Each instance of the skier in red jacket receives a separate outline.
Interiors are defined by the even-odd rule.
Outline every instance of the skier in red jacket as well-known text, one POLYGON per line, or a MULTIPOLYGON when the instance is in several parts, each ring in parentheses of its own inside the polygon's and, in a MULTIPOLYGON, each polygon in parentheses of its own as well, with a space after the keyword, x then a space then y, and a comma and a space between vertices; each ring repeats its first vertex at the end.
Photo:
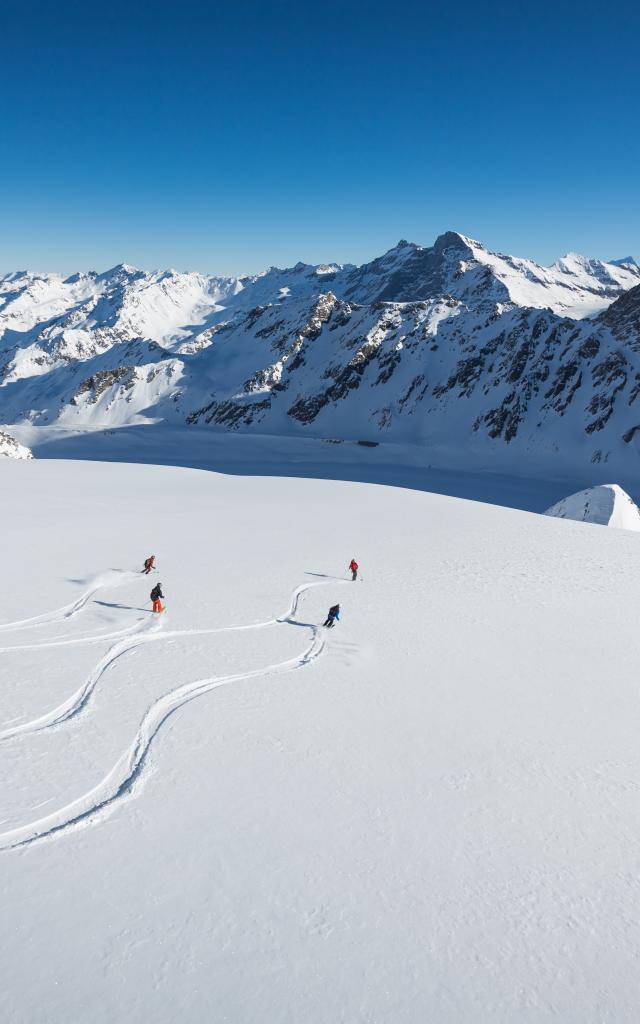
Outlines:
POLYGON ((148 575, 155 567, 155 555, 151 555, 145 560, 144 565, 142 572, 148 575))
POLYGON ((353 557, 349 565, 349 569, 352 573, 352 581, 355 581, 357 578, 358 567, 359 568, 358 564, 353 557))

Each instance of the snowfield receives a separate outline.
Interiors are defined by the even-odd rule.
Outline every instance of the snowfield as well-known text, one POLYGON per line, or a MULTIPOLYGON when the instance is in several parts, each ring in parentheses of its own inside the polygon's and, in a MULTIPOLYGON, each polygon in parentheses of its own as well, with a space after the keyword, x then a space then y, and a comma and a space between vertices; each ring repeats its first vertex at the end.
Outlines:
POLYGON ((638 535, 401 488, 343 481, 228 475, 157 466, 1 459, 0 480, 4 583, 0 593, 0 846, 3 917, 0 951, 3 1021, 8 1024, 230 1022, 237 1024, 476 1022, 636 1022, 639 996, 640 892, 638 873, 640 778, 637 599, 638 535), (168 613, 152 618, 148 592, 157 580, 163 583, 168 613), (340 602, 343 618, 332 632, 320 628, 329 605, 340 602), (141 577, 142 559, 154 552, 160 573, 141 577), (346 566, 355 555, 363 579, 347 582, 346 566))

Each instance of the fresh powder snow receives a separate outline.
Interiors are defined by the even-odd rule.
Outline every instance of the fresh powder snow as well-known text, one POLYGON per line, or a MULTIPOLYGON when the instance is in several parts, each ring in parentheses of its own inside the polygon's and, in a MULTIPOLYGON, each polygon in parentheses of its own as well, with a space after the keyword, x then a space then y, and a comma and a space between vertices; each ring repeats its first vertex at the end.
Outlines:
POLYGON ((336 481, 223 474, 149 465, 2 459, 0 463, 3 581, 0 593, 0 805, 3 917, 0 956, 4 1022, 20 1023, 230 1021, 236 1024, 370 1022, 632 1022, 637 1019, 640 930, 638 790, 640 785, 636 535, 398 487, 336 481), (153 617, 148 593, 161 581, 168 611, 153 617), (331 632, 319 626, 332 604, 341 604, 341 620, 331 632), (154 553, 158 573, 142 576, 143 559, 154 553), (347 566, 355 555, 362 577, 353 584, 347 566))

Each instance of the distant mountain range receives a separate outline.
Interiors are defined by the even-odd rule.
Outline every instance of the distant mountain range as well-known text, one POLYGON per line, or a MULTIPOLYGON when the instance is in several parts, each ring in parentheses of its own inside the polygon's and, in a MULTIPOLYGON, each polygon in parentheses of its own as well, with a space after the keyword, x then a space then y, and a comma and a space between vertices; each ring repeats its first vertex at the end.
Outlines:
POLYGON ((172 271, 147 273, 123 264, 103 273, 61 275, 20 272, 0 277, 0 421, 10 428, 13 423, 95 430, 139 423, 197 425, 211 429, 349 440, 408 442, 424 446, 435 462, 506 467, 534 458, 537 464, 587 465, 611 462, 635 469, 640 451, 640 268, 631 258, 606 262, 570 254, 549 267, 492 252, 462 234, 447 231, 428 248, 405 241, 363 266, 301 264, 243 279, 172 271))

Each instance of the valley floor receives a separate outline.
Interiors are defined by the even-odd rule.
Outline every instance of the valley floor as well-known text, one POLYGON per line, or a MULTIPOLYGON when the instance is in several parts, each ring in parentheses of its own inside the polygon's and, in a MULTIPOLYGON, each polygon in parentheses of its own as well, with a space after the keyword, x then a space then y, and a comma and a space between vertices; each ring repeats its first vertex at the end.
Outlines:
POLYGON ((193 1022, 353 1024, 357 1022, 631 1022, 638 1018, 640 932, 640 817, 638 536, 413 490, 342 481, 226 475, 150 465, 6 460, 0 464, 3 582, 0 600, 0 873, 4 924, 0 937, 3 1020, 15 1024, 193 1022), (163 583, 168 613, 154 619, 148 610, 151 581, 163 583), (331 633, 319 627, 331 603, 341 603, 342 620, 331 633), (140 577, 142 559, 154 551, 160 574, 140 577), (363 579, 347 582, 346 566, 356 556, 363 579))
POLYGON ((8 430, 41 459, 119 462, 201 469, 235 475, 290 477, 352 481, 403 487, 541 513, 567 495, 597 484, 617 482, 640 502, 637 475, 628 473, 628 466, 590 465, 564 458, 557 462, 549 455, 523 457, 522 452, 506 450, 501 444, 495 452, 454 444, 433 448, 420 444, 384 442, 377 443, 307 436, 265 435, 149 422, 103 429, 71 428, 23 424, 9 425, 8 430))

